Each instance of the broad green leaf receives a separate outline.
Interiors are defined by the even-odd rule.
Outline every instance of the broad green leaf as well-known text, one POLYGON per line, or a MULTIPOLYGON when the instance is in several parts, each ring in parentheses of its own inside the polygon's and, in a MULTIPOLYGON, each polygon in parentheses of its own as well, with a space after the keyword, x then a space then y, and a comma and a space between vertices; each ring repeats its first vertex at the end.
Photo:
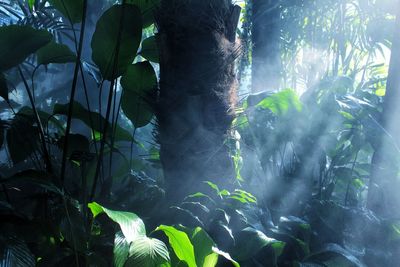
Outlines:
POLYGON ((160 0, 126 0, 127 3, 136 5, 140 10, 142 14, 143 24, 143 28, 145 28, 149 26, 154 23, 154 13, 159 6, 160 4, 160 0))
MULTIPOLYGON (((108 123, 104 117, 98 113, 94 112, 90 112, 78 102, 73 102, 73 110, 72 117, 80 120, 85 123, 88 127, 92 128, 96 132, 103 133, 104 127, 106 123, 108 123)), ((115 140, 120 141, 132 141, 132 137, 130 133, 118 125, 116 129, 115 140)), ((54 104, 53 114, 63 115, 67 115, 68 113, 69 104, 54 104)), ((113 133, 111 128, 111 124, 109 124, 108 129, 108 137, 110 137, 113 133)))
POLYGON ((220 195, 220 191, 221 192, 218 186, 219 185, 217 185, 214 183, 210 181, 204 181, 204 183, 205 183, 212 189, 218 194, 216 195, 220 195))
POLYGON ((197 266, 215 266, 218 260, 218 256, 214 253, 212 249, 215 245, 214 241, 209 236, 202 228, 198 227, 194 229, 187 228, 180 225, 179 229, 185 232, 188 236, 194 248, 195 257, 197 266), (212 265, 214 262, 215 261, 215 265, 212 265), (216 259, 215 256, 216 255, 216 259))
POLYGON ((78 23, 82 21, 83 14, 84 0, 49 0, 50 4, 63 14, 65 17, 73 23, 78 23))
POLYGON ((1 97, 8 102, 9 100, 8 92, 9 92, 8 88, 7 81, 3 73, 0 72, 0 97, 1 97))
POLYGON ((154 231, 163 231, 167 235, 170 244, 175 253, 179 260, 183 261, 187 263, 188 267, 196 267, 196 261, 193 246, 188 236, 185 232, 178 230, 171 226, 161 225, 154 231))
POLYGON ((110 8, 101 16, 96 25, 96 28, 91 41, 92 53, 92 58, 100 70, 104 79, 109 80, 115 79, 122 75, 133 61, 135 57, 141 41, 142 33, 142 24, 140 11, 135 5, 115 5, 110 8))
POLYGON ((115 267, 124 267, 127 260, 128 260, 129 254, 130 245, 122 233, 120 231, 115 234, 114 245, 113 253, 114 255, 114 263, 115 267))
POLYGON ((127 267, 134 267, 138 266, 143 267, 170 267, 170 259, 168 249, 164 243, 158 239, 150 238, 144 236, 136 239, 131 243, 129 252, 129 256, 128 260, 125 265, 127 267))
POLYGON ((228 196, 228 198, 237 200, 238 201, 244 204, 249 203, 257 203, 257 200, 255 196, 254 196, 250 193, 243 190, 236 189, 235 191, 228 196))
POLYGON ((153 68, 149 61, 137 63, 129 66, 126 72, 121 79, 121 84, 123 88, 122 99, 122 109, 126 115, 137 128, 147 125, 151 120, 153 116, 153 112, 152 103, 155 103, 157 84, 157 78, 153 68))
POLYGON ((265 234, 260 231, 249 227, 242 230, 238 235, 236 239, 237 241, 234 254, 237 259, 242 260, 246 260, 252 257, 264 247, 270 245, 277 243, 283 243, 272 238, 267 237, 265 234))
POLYGON ((76 55, 70 50, 68 46, 54 42, 51 42, 45 46, 41 48, 37 51, 37 60, 38 64, 41 64, 46 65, 52 63, 64 63, 75 62, 76 58, 76 55))
POLYGON ((120 228, 126 239, 128 243, 132 242, 139 237, 145 237, 146 233, 145 226, 142 220, 135 214, 130 212, 110 210, 102 206, 95 202, 93 202, 88 204, 88 206, 92 212, 94 218, 95 217, 104 212, 110 219, 119 224, 120 228))
POLYGON ((50 33, 45 30, 38 30, 33 28, 29 26, 13 25, 0 27, 0 72, 7 70, 20 64, 31 54, 35 52, 40 48, 44 46, 50 42, 53 37, 50 33))
POLYGON ((302 104, 299 99, 297 95, 294 91, 290 89, 287 89, 267 97, 257 104, 256 107, 258 107, 264 109, 269 109, 274 113, 278 115, 283 115, 287 113, 290 109, 295 109, 293 110, 301 111, 302 109, 302 104))
POLYGON ((144 40, 143 39, 142 46, 140 53, 141 56, 150 61, 157 63, 159 63, 159 52, 155 36, 152 36, 148 38, 144 40))

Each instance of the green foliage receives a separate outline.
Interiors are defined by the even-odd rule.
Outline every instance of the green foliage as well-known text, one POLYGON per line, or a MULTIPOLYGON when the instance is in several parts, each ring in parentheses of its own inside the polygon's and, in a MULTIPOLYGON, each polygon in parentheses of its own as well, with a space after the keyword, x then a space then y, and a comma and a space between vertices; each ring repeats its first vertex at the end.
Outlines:
POLYGON ((147 125, 151 120, 153 116, 153 106, 156 102, 157 90, 157 78, 153 68, 149 62, 146 61, 130 65, 127 69, 126 73, 121 77, 121 86, 123 87, 122 104, 122 109, 127 117, 130 119, 134 126, 138 128, 147 125))
POLYGON ((152 36, 142 41, 142 47, 140 51, 140 55, 146 59, 152 62, 159 63, 159 52, 157 44, 157 41, 155 36, 152 36))
POLYGON ((93 60, 99 68, 101 73, 106 80, 113 80, 125 73, 128 67, 133 61, 135 57, 141 41, 142 29, 142 22, 139 8, 132 5, 115 5, 110 8, 101 16, 96 25, 96 29, 93 35, 91 43, 93 60))
POLYGON ((82 21, 83 14, 84 0, 49 0, 50 4, 54 7, 60 12, 72 23, 78 23, 82 21))
POLYGON ((189 267, 195 267, 196 265, 194 250, 193 246, 186 233, 178 230, 173 227, 164 225, 160 225, 160 226, 156 228, 156 231, 163 231, 167 236, 172 247, 175 253, 179 260, 186 262, 189 267))
POLYGON ((0 59, 1 57, 0 66, 0 71, 4 71, 16 66, 20 64, 30 55, 35 52, 40 48, 44 46, 50 42, 53 38, 51 34, 45 30, 38 30, 33 28, 29 26, 12 25, 0 27, 0 59))
MULTIPOLYGON (((208 181, 179 203, 169 203, 165 200, 159 149, 152 141, 158 137, 151 124, 157 109, 159 47, 152 25, 155 21, 154 12, 162 12, 157 0, 129 0, 123 5, 96 2, 97 14, 86 13, 86 25, 94 26, 92 19, 99 16, 91 43, 93 64, 87 61, 85 48, 78 66, 78 76, 74 77, 69 62, 76 63, 77 56, 73 51, 79 44, 75 37, 83 17, 83 0, 28 1, 15 6, 0 2, 0 13, 9 17, 14 25, 0 27, 0 95, 5 101, 1 102, 0 141, 1 152, 7 159, 0 162, 0 266, 195 266, 202 267, 225 266, 397 266, 400 237, 400 221, 381 217, 364 208, 371 172, 371 159, 383 135, 394 148, 396 143, 380 124, 386 87, 388 65, 376 61, 387 54, 385 47, 390 47, 393 24, 393 1, 327 1, 317 5, 317 1, 278 1, 282 12, 282 38, 283 82, 285 90, 252 94, 240 103, 232 128, 233 138, 230 154, 235 170, 233 182, 223 185, 208 181), (63 104, 75 77, 77 94, 72 106, 73 127, 68 136, 69 143, 64 152, 65 124, 69 104, 63 104), (59 173, 63 151, 67 156, 65 180, 61 181, 59 173), (109 98, 105 80, 116 80, 109 98), (25 106, 27 91, 32 95, 31 107, 25 106), (45 149, 54 168, 48 168, 45 149), (105 147, 102 155, 98 152, 101 145, 105 147), (131 121, 135 129, 127 131, 131 121), (105 111, 104 102, 111 103, 105 111), (37 125, 37 115, 43 125, 37 125), (106 139, 101 138, 107 128, 106 139), (146 227, 154 230, 146 233, 146 227)), ((208 0, 199 4, 215 4, 208 0)))
POLYGON ((68 46, 62 44, 54 43, 56 42, 51 42, 45 46, 41 48, 37 51, 37 63, 40 65, 46 65, 52 63, 64 63, 75 62, 76 60, 76 55, 70 50, 68 46))
MULTIPOLYGON (((98 113, 94 112, 90 112, 78 102, 74 102, 73 108, 73 112, 72 117, 80 120, 93 130, 98 133, 103 133, 106 123, 108 123, 103 116, 98 113)), ((121 127, 122 126, 116 125, 115 138, 117 140, 131 141, 132 139, 131 134, 121 127)), ((68 115, 68 104, 55 104, 54 107, 53 114, 64 115, 68 115)), ((107 128, 111 131, 110 127, 107 128)))
POLYGON ((136 5, 141 10, 143 25, 144 28, 149 26, 155 22, 155 20, 154 16, 157 9, 160 5, 160 0, 127 0, 126 3, 136 5))
POLYGON ((278 115, 283 115, 287 113, 291 108, 293 108, 298 111, 302 111, 302 105, 296 94, 293 90, 288 89, 281 91, 264 99, 255 106, 261 108, 265 109, 269 109, 274 113, 278 115))

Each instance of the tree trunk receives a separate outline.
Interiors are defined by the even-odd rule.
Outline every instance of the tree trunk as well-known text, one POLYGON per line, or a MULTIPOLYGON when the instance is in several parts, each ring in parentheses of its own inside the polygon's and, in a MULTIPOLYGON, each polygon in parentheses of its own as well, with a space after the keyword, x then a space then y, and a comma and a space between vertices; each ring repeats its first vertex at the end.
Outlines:
POLYGON ((400 142, 400 125, 398 120, 400 117, 400 28, 400 8, 398 8, 396 21, 395 32, 392 45, 391 54, 391 59, 390 63, 386 89, 386 94, 384 98, 383 110, 380 122, 385 131, 382 135, 379 145, 375 148, 375 152, 373 156, 370 182, 368 196, 368 208, 380 215, 386 217, 400 217, 400 196, 399 192, 400 184, 399 176, 400 142))
POLYGON ((179 201, 189 194, 198 192, 203 181, 207 180, 222 184, 226 184, 228 180, 234 178, 234 173, 228 148, 225 144, 226 137, 233 118, 233 112, 236 95, 237 84, 235 74, 234 61, 238 55, 238 48, 235 41, 237 26, 241 8, 232 4, 232 0, 162 0, 157 23, 159 32, 158 39, 160 50, 160 93, 157 107, 158 133, 157 137, 160 145, 160 157, 164 172, 168 200, 173 201, 179 201))
POLYGON ((278 1, 264 0, 252 0, 252 41, 253 45, 252 52, 252 91, 254 92, 278 90, 279 88, 281 76, 280 41, 281 37, 280 22, 281 10, 278 1))

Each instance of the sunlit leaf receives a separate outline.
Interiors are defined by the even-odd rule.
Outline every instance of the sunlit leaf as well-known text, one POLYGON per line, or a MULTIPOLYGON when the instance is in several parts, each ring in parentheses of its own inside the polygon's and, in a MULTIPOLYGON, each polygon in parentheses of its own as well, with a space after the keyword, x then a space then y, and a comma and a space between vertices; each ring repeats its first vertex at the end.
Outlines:
POLYGON ((163 231, 167 235, 170 244, 175 253, 179 260, 187 262, 188 267, 196 267, 196 261, 193 246, 189 238, 185 232, 178 230, 172 226, 160 225, 155 231, 163 231))
POLYGON ((129 257, 126 263, 125 267, 134 267, 138 266, 145 267, 170 267, 170 259, 168 249, 165 244, 161 241, 157 239, 145 237, 141 237, 134 240, 131 244, 129 252, 129 257))
POLYGON ((52 63, 64 63, 75 62, 76 58, 76 55, 70 50, 68 46, 62 44, 54 43, 56 42, 51 42, 45 46, 41 48, 37 51, 37 60, 38 64, 41 64, 46 65, 52 63))
POLYGON ((278 115, 282 115, 287 113, 290 109, 295 109, 293 110, 301 111, 302 109, 302 104, 299 99, 297 95, 294 91, 290 89, 287 89, 267 97, 257 104, 256 107, 258 107, 264 109, 269 109, 274 113, 278 115))
POLYGON ((113 253, 114 255, 114 263, 115 267, 124 267, 127 260, 128 260, 129 254, 130 245, 126 239, 122 232, 118 232, 115 234, 114 245, 113 253))
POLYGON ((136 56, 137 51, 139 47, 142 35, 142 24, 140 11, 135 5, 115 5, 110 8, 101 16, 96 25, 96 28, 91 41, 92 53, 92 58, 100 70, 105 80, 112 80, 122 75, 133 61, 136 56))
POLYGON ((50 33, 45 30, 38 30, 33 28, 29 26, 13 25, 0 27, 0 72, 9 69, 18 65, 24 61, 28 56, 47 44, 51 41, 53 37, 50 33))
POLYGON ((109 218, 115 222, 119 224, 120 228, 126 239, 129 243, 132 242, 139 237, 145 237, 146 233, 145 226, 142 220, 135 214, 130 212, 120 211, 116 211, 108 209, 102 206, 95 202, 93 202, 88 204, 88 206, 92 212, 93 217, 97 217, 100 213, 106 213, 109 218))

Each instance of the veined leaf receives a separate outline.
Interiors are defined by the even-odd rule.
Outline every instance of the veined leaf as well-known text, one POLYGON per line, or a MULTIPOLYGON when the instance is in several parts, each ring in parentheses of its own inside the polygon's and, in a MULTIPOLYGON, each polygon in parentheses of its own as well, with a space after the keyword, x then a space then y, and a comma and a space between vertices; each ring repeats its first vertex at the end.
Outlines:
POLYGON ((170 259, 168 249, 165 244, 161 241, 157 239, 145 237, 141 237, 134 240, 131 244, 129 252, 129 257, 125 265, 127 267, 134 267, 138 266, 145 267, 170 267, 170 259))
POLYGON ((95 202, 93 202, 88 204, 88 206, 92 212, 93 217, 97 217, 100 213, 105 213, 110 219, 119 224, 120 228, 126 239, 128 243, 132 242, 139 237, 145 237, 146 233, 145 226, 142 220, 135 214, 130 212, 110 210, 102 206, 95 202))
POLYGON ((126 239, 122 232, 118 232, 115 234, 114 245, 113 253, 114 255, 114 263, 115 267, 124 267, 127 260, 128 260, 129 254, 130 245, 126 239))
POLYGON ((196 267, 196 261, 193 246, 188 236, 185 232, 178 230, 171 226, 161 225, 154 231, 163 231, 167 235, 170 244, 175 253, 179 260, 183 261, 187 263, 188 267, 196 267))

